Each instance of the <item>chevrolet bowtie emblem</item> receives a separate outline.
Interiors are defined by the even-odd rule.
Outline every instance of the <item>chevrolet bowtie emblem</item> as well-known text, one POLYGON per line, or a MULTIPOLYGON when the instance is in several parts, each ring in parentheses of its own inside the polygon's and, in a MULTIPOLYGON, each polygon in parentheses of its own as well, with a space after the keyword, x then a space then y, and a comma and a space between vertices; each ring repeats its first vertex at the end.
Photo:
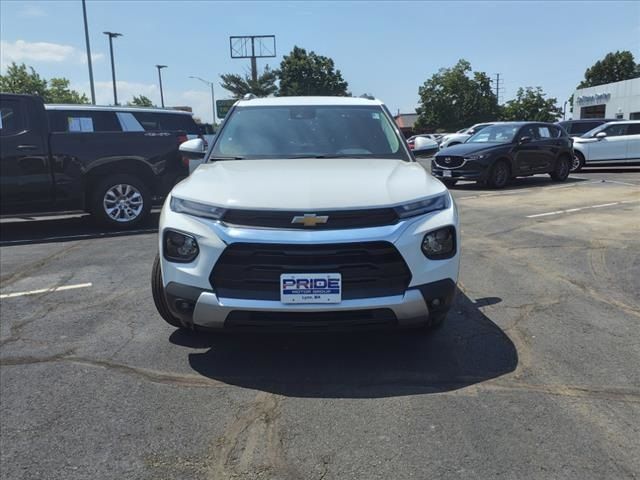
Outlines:
POLYGON ((301 216, 294 216, 291 223, 294 224, 302 224, 306 227, 313 227, 319 224, 323 224, 327 223, 329 217, 325 215, 323 216, 319 216, 315 214, 305 214, 301 216))

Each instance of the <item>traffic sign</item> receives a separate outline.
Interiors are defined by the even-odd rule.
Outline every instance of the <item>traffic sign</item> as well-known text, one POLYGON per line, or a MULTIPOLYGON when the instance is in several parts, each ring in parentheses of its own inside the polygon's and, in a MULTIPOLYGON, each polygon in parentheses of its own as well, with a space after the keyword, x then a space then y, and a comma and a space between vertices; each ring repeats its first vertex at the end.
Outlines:
POLYGON ((227 99, 223 100, 216 100, 216 109, 218 118, 225 118, 230 109, 237 100, 233 99, 227 99))

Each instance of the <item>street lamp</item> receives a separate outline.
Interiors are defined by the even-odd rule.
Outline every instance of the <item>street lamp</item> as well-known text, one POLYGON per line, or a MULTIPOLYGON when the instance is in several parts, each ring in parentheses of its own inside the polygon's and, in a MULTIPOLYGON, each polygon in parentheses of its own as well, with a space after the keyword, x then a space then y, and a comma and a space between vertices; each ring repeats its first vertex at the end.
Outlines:
POLYGON ((116 85, 115 67, 114 64, 113 46, 112 39, 122 36, 122 33, 110 32, 106 31, 102 33, 109 37, 110 54, 112 71, 112 77, 114 97, 114 105, 118 105, 116 85))
POLYGON ((212 113, 212 126, 215 126, 216 120, 215 104, 214 87, 214 83, 197 76, 189 76, 189 78, 194 79, 196 79, 204 83, 209 85, 211 89, 212 113))
POLYGON ((167 65, 155 65, 158 70, 159 81, 161 100, 161 105, 163 109, 165 107, 164 103, 163 92, 162 78, 161 73, 161 69, 166 68, 167 68, 167 65))

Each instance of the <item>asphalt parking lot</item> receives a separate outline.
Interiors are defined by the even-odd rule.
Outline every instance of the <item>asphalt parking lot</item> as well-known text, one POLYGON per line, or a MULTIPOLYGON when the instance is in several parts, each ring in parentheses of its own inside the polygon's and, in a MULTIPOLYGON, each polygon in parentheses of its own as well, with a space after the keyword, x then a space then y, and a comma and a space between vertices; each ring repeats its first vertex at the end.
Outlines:
POLYGON ((0 229, 1 312, 0 333, 0 476, 4 479, 241 479, 576 478, 639 478, 640 466, 640 168, 619 169, 588 169, 557 185, 544 176, 520 179, 505 190, 493 191, 462 183, 453 190, 461 215, 463 235, 460 292, 446 325, 429 336, 408 332, 347 335, 205 335, 176 331, 162 322, 153 305, 148 279, 157 247, 153 221, 134 232, 114 234, 100 230, 83 217, 3 222, 0 229))

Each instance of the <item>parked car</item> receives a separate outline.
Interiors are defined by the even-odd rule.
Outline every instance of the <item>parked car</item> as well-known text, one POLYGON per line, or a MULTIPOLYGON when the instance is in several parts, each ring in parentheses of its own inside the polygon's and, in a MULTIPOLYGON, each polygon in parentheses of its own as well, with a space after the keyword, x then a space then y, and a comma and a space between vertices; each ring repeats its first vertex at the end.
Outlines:
POLYGON ((565 181, 568 175, 573 156, 571 139, 563 129, 553 124, 534 122, 509 122, 488 126, 468 139, 465 143, 440 150, 432 162, 432 174, 443 181, 448 186, 453 186, 459 180, 471 180, 486 184, 494 188, 504 187, 513 177, 547 173, 556 181, 565 181))
POLYGON ((449 134, 441 138, 440 145, 441 148, 445 148, 463 143, 473 135, 481 130, 486 127, 494 124, 496 122, 490 122, 484 123, 476 124, 471 127, 462 130, 454 134, 449 134))
MULTIPOLYGON (((160 315, 171 325, 184 328, 239 329, 299 328, 304 329, 342 329, 392 327, 432 327, 442 322, 452 304, 458 276, 460 235, 457 212, 449 191, 416 163, 389 111, 379 100, 344 97, 279 97, 238 101, 229 113, 203 163, 190 177, 174 188, 162 210, 159 232, 159 252, 152 270, 152 294, 160 315)), ((181 152, 201 158, 205 155, 201 139, 183 143, 181 152)))
POLYGON ((557 124, 564 128, 571 137, 575 137, 580 136, 601 125, 608 122, 615 121, 614 119, 580 119, 578 120, 569 120, 565 121, 557 122, 557 124))
POLYGON ((82 109, 78 115, 65 110, 67 130, 50 128, 42 98, 28 95, 0 94, 0 168, 1 190, 0 213, 4 216, 83 211, 92 213, 97 219, 116 227, 129 227, 142 221, 150 211, 153 200, 163 198, 177 182, 188 175, 188 168, 178 151, 178 144, 187 137, 184 132, 170 132, 122 131, 115 111, 82 109))
POLYGON ((573 139, 573 146, 575 154, 572 171, 579 171, 587 164, 599 165, 616 163, 625 164, 635 164, 640 163, 640 121, 627 120, 611 122, 601 125, 581 136, 573 139))

